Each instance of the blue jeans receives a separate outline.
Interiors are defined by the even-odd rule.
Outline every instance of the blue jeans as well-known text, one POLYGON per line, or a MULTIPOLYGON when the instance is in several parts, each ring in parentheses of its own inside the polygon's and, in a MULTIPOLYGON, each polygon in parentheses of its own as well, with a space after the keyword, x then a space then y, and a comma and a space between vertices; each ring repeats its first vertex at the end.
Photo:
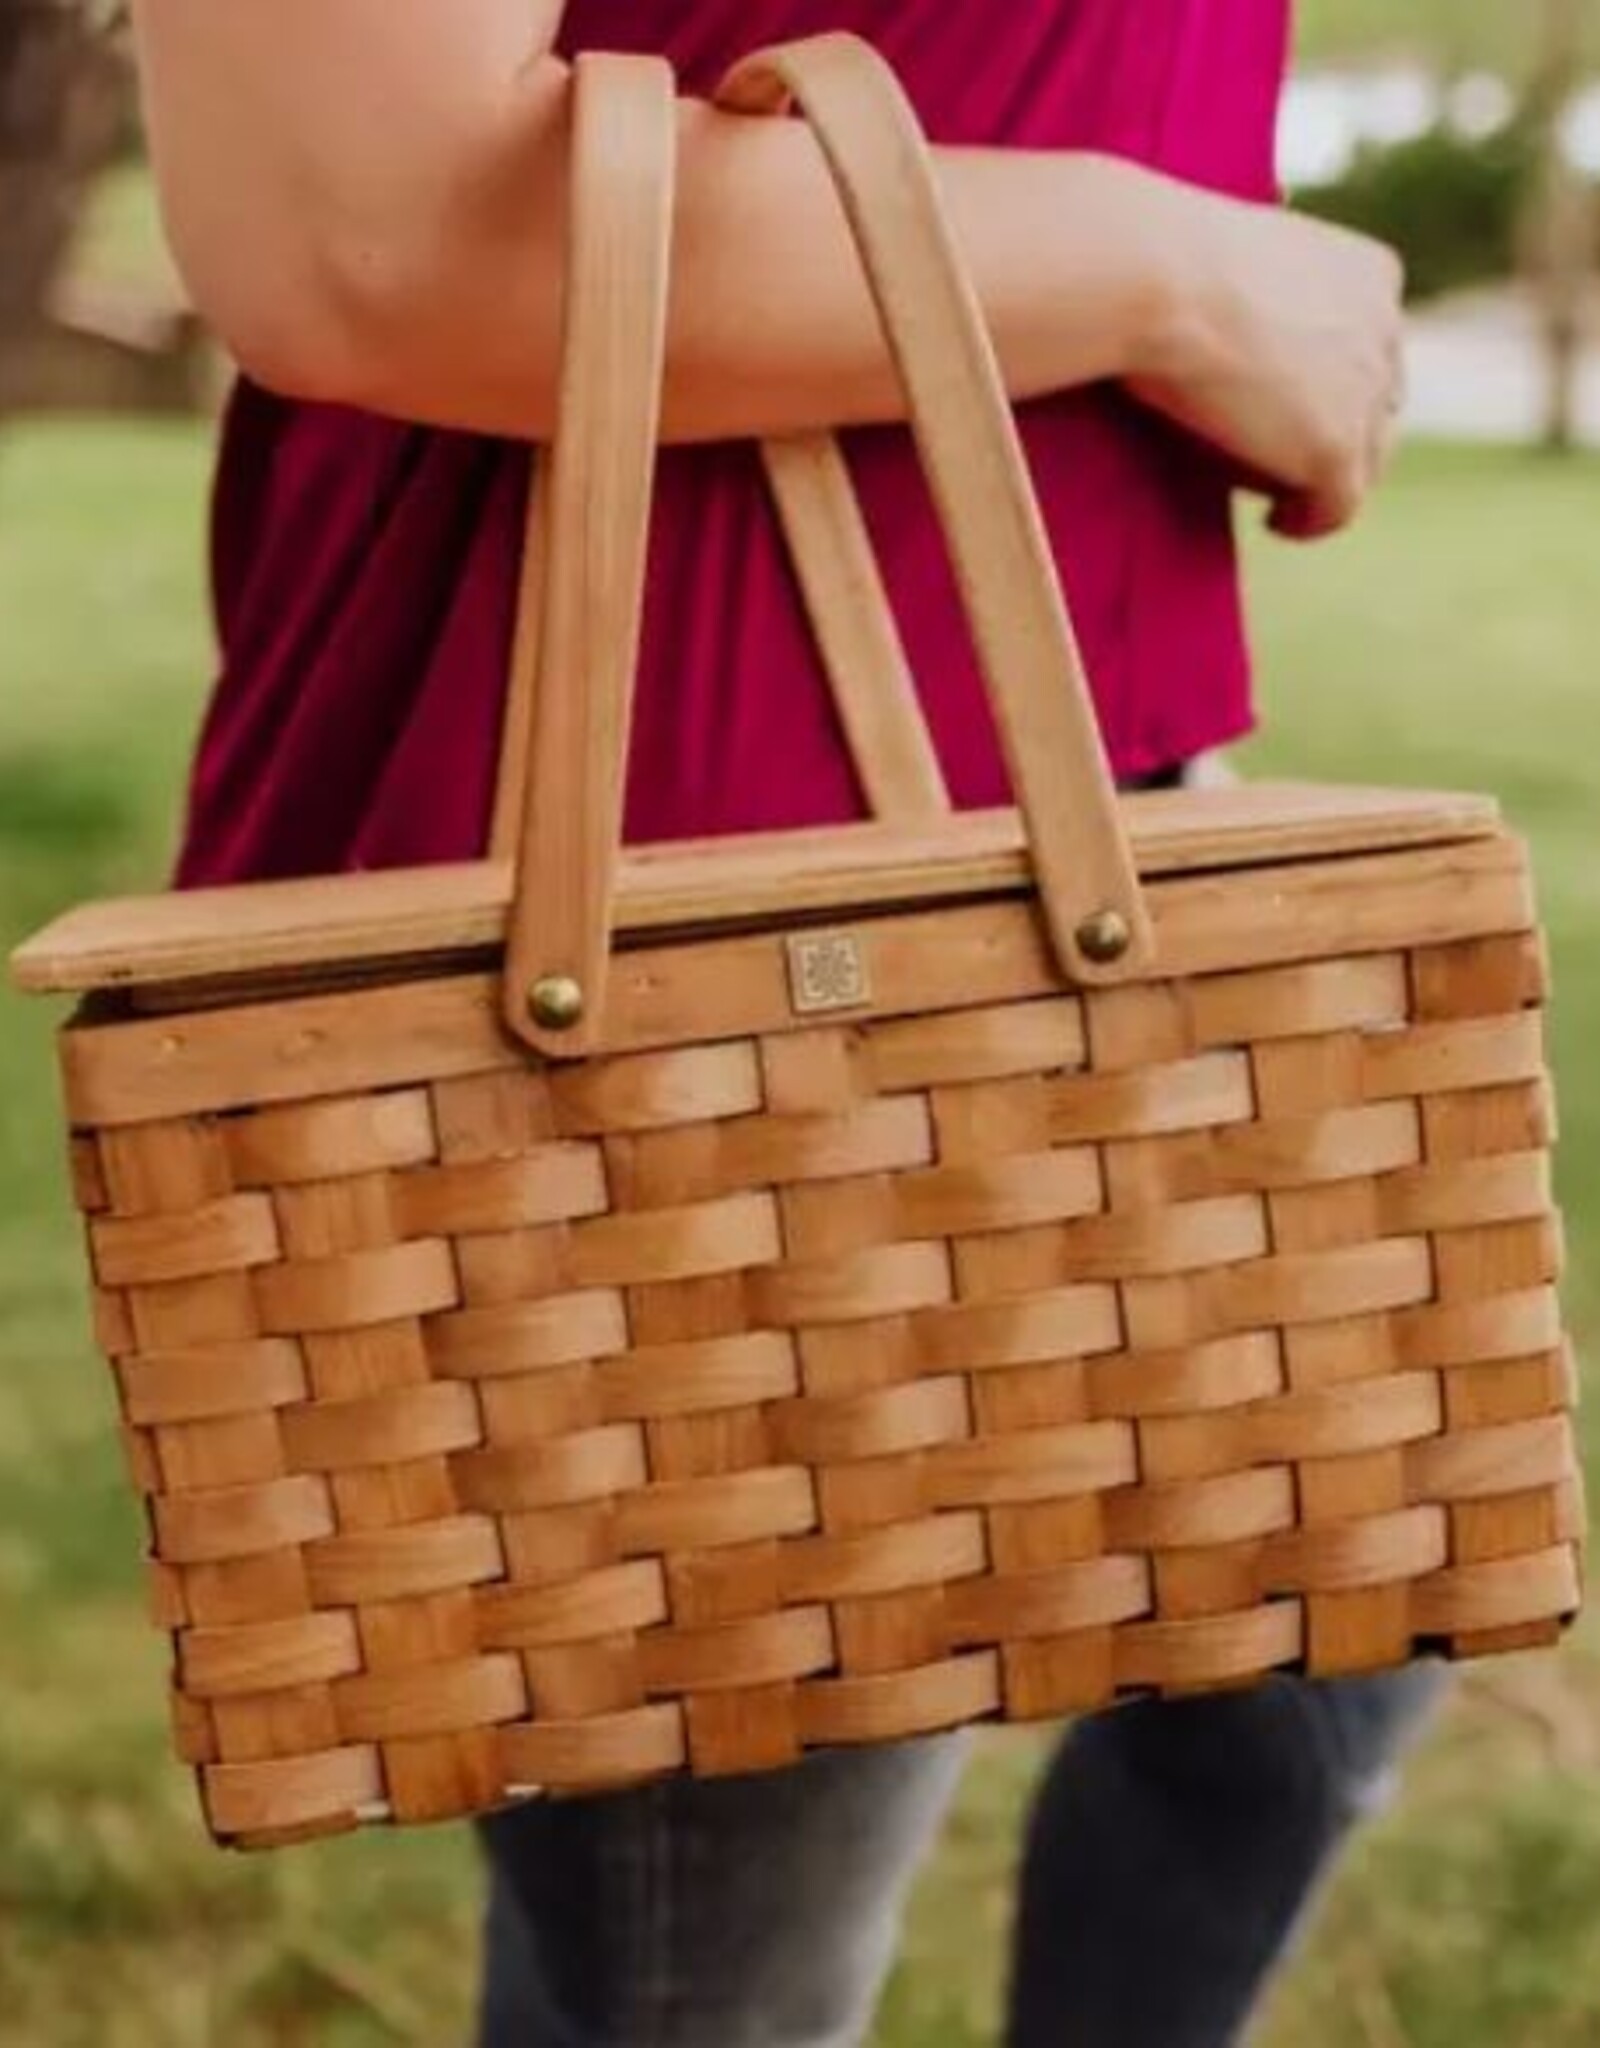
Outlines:
MULTIPOLYGON (((966 1742, 941 1740, 815 1757, 798 1769, 760 1779, 667 1783, 602 1799, 526 1806, 484 1825, 492 1880, 479 2048, 858 2048, 892 1959, 903 1900, 959 1776, 966 1742)), ((1133 1704, 1081 1721, 1064 1736, 1040 1785, 1029 1824, 1011 1966, 1006 2048, 1223 2048, 1237 2039, 1352 1825, 1376 1806, 1440 1682, 1429 1667, 1319 1684, 1281 1678, 1244 1694, 1133 1704)))

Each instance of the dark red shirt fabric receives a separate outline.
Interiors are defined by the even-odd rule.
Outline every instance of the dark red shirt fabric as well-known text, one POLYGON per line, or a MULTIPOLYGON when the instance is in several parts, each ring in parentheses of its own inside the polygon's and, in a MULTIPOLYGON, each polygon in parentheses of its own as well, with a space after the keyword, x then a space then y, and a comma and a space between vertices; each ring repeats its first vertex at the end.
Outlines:
MULTIPOLYGON (((244 382, 227 410, 214 503, 213 567, 222 666, 197 754, 179 878, 189 884, 471 857, 482 849, 496 755, 529 454, 516 445, 283 400, 244 382)), ((707 90, 731 60, 767 42, 836 27, 868 35, 892 60, 936 142, 1109 150, 1238 196, 1272 197, 1275 116, 1285 59, 1290 0, 585 0, 571 0, 563 47, 665 51, 689 90, 707 90)), ((633 841, 843 820, 861 805, 753 449, 731 446, 667 450, 661 463, 626 815, 633 841)), ((1250 723, 1248 663, 1232 531, 1230 477, 1221 462, 1107 386, 1024 406, 1023 436, 1086 655, 1113 763, 1123 776, 1150 773, 1240 734, 1250 723)), ((904 430, 854 433, 849 454, 951 790, 966 807, 1005 802, 1006 782, 939 533, 904 430)))

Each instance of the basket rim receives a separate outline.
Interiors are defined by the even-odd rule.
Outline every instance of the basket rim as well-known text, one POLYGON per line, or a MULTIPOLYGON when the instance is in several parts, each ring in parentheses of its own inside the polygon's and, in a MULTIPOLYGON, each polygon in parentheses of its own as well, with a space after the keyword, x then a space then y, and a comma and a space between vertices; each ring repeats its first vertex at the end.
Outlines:
MULTIPOLYGON (((12 980, 26 993, 72 995, 326 966, 452 955, 495 948, 504 941, 512 887, 509 863, 480 861, 98 900, 68 911, 25 941, 10 957, 12 980)), ((627 851, 619 880, 617 930, 623 935, 725 927, 759 918, 903 907, 1025 892, 1031 883, 1020 814, 1010 809, 962 813, 923 827, 861 825, 677 843, 627 851)), ((1499 805, 1486 795, 1263 781, 1224 788, 1140 792, 1123 798, 1125 820, 1141 876, 1157 877, 1442 845, 1491 836, 1501 825, 1499 805)))

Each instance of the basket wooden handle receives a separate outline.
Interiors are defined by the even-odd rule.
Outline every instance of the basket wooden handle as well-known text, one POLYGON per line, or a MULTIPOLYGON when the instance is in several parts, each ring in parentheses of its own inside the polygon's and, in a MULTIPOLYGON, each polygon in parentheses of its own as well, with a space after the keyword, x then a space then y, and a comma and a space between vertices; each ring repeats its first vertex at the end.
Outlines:
POLYGON ((811 122, 838 186, 904 387, 921 458, 946 537, 1019 807, 1026 822, 1036 877, 1057 956, 1070 977, 1087 983, 1122 978, 1149 964, 1151 935, 1086 677, 1004 383, 976 293, 961 261, 918 121, 891 67, 863 39, 838 32, 760 52, 736 66, 718 90, 720 104, 753 112, 775 112, 791 99, 811 122))
MULTIPOLYGON (((952 806, 842 449, 833 435, 819 433, 765 443, 761 453, 853 765, 874 819, 909 825, 949 815, 952 806)), ((515 860, 526 816, 529 745, 542 604, 545 482, 537 466, 530 482, 516 627, 505 706, 500 762, 489 839, 491 859, 515 860)))
POLYGON ((589 1050, 599 1027, 610 941, 634 675, 637 665, 664 358, 676 141, 676 100, 672 71, 662 59, 596 54, 581 55, 575 66, 569 236, 556 430, 529 523, 503 756, 528 749, 503 998, 505 1020, 516 1035, 543 1052, 571 1057, 589 1050))
MULTIPOLYGON (((592 1050, 600 1035, 648 527, 650 455, 658 420, 674 124, 664 68, 650 60, 588 57, 579 66, 575 115, 572 236, 557 439, 531 524, 496 828, 523 819, 507 956, 506 1015, 511 1028, 538 1050, 567 1059, 592 1050), (529 763, 520 792, 516 750, 526 737, 529 763)), ((905 389, 1028 834, 1051 939, 1066 974, 1083 983, 1121 978, 1147 963, 1151 936, 1082 665, 991 343, 940 205, 932 164, 913 114, 889 67, 860 39, 836 34, 758 54, 734 69, 718 95, 730 107, 776 113, 792 98, 814 125, 840 190, 905 389)), ((768 445, 766 461, 858 770, 879 816, 934 815, 948 804, 841 455, 827 436, 768 445)))

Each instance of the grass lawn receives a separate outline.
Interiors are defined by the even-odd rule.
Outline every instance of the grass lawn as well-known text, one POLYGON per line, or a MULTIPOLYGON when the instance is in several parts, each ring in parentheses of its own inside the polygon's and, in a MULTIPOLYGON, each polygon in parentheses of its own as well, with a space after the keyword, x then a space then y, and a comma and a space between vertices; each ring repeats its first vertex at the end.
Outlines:
MULTIPOLYGON (((86 1342, 72 1222, 59 1168, 45 1009, 0 996, 0 1983, 0 2037, 33 2048, 344 2048, 460 2040, 468 2001, 476 1878, 461 1832, 375 1838, 261 1860, 219 1857, 198 1836, 183 1779, 165 1761, 160 1644, 143 1623, 107 1383, 86 1342)), ((1592 1329, 1600 1302, 1600 1191, 1587 1167, 1600 1143, 1600 836, 1600 465, 1554 468, 1517 455, 1417 451, 1362 535, 1317 552, 1257 551, 1258 636, 1273 735, 1258 764, 1315 775, 1494 787, 1534 838, 1555 942, 1575 1317, 1592 1329)), ((1393 1817, 1371 1836, 1334 1895, 1266 2033, 1273 2048, 1600 2048, 1600 1691, 1593 1631, 1562 1660, 1499 1664, 1472 1676, 1393 1817)), ((67 900, 156 878, 208 663, 201 595, 202 443, 188 429, 32 427, 0 447, 0 946, 67 900)), ((1026 1738, 989 1741, 916 1905, 876 2048, 975 2048, 991 2039, 1017 1813, 1038 1751, 1026 1738)))

